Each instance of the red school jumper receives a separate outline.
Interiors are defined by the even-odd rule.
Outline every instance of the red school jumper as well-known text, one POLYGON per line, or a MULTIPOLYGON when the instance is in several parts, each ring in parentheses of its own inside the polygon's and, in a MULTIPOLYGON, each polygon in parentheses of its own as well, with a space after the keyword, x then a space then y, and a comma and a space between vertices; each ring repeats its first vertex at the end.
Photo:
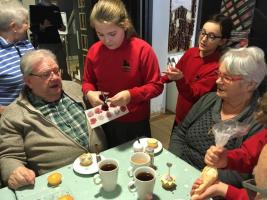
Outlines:
MULTIPOLYGON (((176 85, 179 92, 176 107, 176 122, 178 123, 183 120, 193 105, 200 97, 209 92, 215 90, 216 86, 217 75, 216 75, 215 71, 218 70, 218 62, 221 54, 217 51, 212 54, 205 57, 201 59, 199 52, 199 48, 191 48, 185 52, 177 64, 176 68, 182 71, 184 76, 182 79, 176 81, 176 85)), ((161 82, 166 83, 171 82, 166 75, 161 77, 161 82)))
POLYGON ((139 38, 133 37, 132 38, 125 40, 119 48, 112 50, 109 49, 100 41, 94 44, 89 50, 85 60, 83 80, 82 89, 84 94, 91 90, 94 91, 100 91, 109 92, 109 96, 111 97, 123 90, 129 90, 131 97, 131 101, 127 106, 130 112, 126 115, 115 120, 122 122, 137 122, 148 118, 150 114, 150 99, 159 95, 163 91, 163 86, 160 81, 160 71, 157 58, 153 50, 149 44, 139 38))

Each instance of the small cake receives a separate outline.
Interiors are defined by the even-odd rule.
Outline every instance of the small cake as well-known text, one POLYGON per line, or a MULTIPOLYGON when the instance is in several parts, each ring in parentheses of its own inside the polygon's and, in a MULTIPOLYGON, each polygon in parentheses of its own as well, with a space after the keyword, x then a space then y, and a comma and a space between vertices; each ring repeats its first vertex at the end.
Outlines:
POLYGON ((79 157, 80 161, 80 165, 84 166, 88 166, 92 164, 93 160, 92 162, 92 157, 91 153, 84 153, 79 157))
POLYGON ((161 179, 162 186, 163 188, 168 190, 174 188, 176 185, 175 177, 167 175, 168 174, 166 174, 162 176, 161 179))
POLYGON ((67 194, 65 195, 64 195, 58 198, 58 200, 74 200, 74 199, 71 195, 67 194))
POLYGON ((47 179, 48 183, 48 185, 54 187, 58 186, 61 182, 62 176, 60 173, 56 172, 51 174, 50 174, 47 179))
POLYGON ((153 138, 149 138, 148 140, 147 138, 147 146, 153 148, 157 148, 158 146, 158 141, 157 140, 153 138))

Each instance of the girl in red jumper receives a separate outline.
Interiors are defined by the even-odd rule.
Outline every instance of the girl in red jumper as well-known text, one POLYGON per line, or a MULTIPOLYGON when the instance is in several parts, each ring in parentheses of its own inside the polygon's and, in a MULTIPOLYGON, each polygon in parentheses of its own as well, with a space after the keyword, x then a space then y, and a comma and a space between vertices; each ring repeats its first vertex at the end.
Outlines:
POLYGON ((192 48, 186 51, 175 67, 168 66, 164 77, 163 75, 161 79, 163 83, 167 83, 172 81, 176 81, 176 85, 179 93, 176 106, 176 118, 174 124, 175 125, 184 119, 184 118, 189 111, 192 106, 200 97, 216 88, 216 83, 217 76, 215 72, 218 68, 218 62, 221 54, 218 48, 225 44, 230 37, 231 30, 233 25, 231 19, 223 15, 219 14, 214 16, 204 24, 202 28, 199 33, 199 42, 198 47, 192 48))
POLYGON ((163 91, 163 86, 160 82, 160 72, 158 62, 155 53, 149 44, 142 40, 136 37, 136 33, 124 5, 121 0, 99 0, 95 5, 90 16, 90 21, 91 25, 95 30, 100 41, 91 46, 85 60, 84 72, 82 88, 92 107, 105 103, 99 97, 102 91, 109 96, 108 101, 115 106, 128 106, 129 113, 115 120, 103 125, 108 141, 109 147, 113 147, 141 136, 151 137, 149 120, 150 114, 150 99, 159 95, 163 91))

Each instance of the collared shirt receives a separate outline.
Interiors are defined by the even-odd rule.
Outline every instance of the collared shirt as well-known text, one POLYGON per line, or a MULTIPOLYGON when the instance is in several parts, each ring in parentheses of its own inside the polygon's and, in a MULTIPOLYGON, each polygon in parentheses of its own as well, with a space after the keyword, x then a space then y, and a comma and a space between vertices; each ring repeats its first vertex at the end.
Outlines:
POLYGON ((59 101, 49 103, 44 101, 38 97, 28 90, 27 94, 32 105, 42 113, 45 117, 45 118, 49 120, 58 126, 61 130, 63 132, 70 137, 87 149, 89 149, 87 120, 82 106, 78 103, 75 102, 70 98, 63 92, 61 97, 59 101))
POLYGON ((32 50, 34 49, 31 43, 27 40, 20 41, 16 43, 8 43, 4 38, 0 37, 0 105, 2 105, 7 106, 17 98, 24 84, 20 67, 20 60, 21 56, 25 54, 27 51, 32 50))

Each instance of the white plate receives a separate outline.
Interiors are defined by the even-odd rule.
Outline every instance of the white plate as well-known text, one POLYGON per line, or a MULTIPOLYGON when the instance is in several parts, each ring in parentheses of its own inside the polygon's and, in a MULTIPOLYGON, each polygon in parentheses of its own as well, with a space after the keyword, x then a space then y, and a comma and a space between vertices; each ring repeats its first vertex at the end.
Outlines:
MULTIPOLYGON (((157 148, 154 149, 154 153, 156 154, 160 152, 161 151, 163 147, 161 142, 158 140, 156 141, 158 141, 158 145, 157 148)), ((150 138, 141 138, 139 139, 141 144, 143 145, 144 149, 144 151, 147 146, 147 140, 150 138)), ((135 143, 139 142, 137 141, 133 142, 135 143)))
MULTIPOLYGON (((80 161, 79 157, 76 158, 73 164, 73 170, 78 173, 81 174, 92 174, 97 173, 99 169, 97 163, 96 156, 97 155, 92 153, 91 156, 92 154, 92 161, 93 161, 91 165, 87 166, 84 166, 80 165, 80 161)), ((101 158, 103 159, 102 155, 101 158)))

